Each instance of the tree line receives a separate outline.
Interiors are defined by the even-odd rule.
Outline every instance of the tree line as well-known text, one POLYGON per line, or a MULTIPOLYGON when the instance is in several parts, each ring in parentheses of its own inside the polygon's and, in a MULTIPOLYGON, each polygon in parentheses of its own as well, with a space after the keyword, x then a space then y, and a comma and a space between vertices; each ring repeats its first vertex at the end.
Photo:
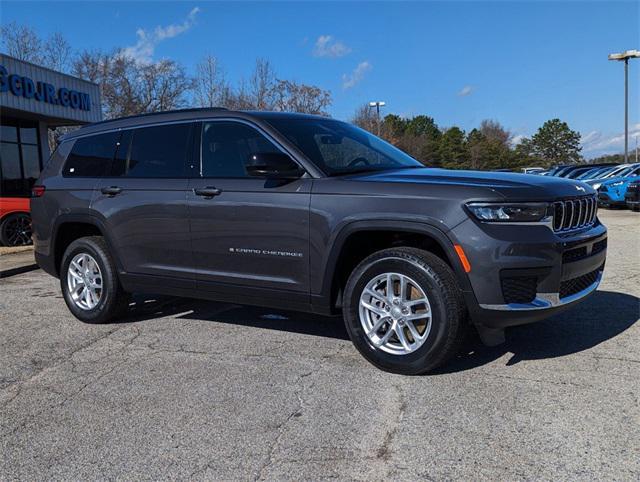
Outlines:
MULTIPOLYGON (((99 84, 101 91, 103 116, 107 119, 188 107, 223 107, 231 109, 285 111, 327 115, 332 102, 331 92, 317 86, 279 77, 271 63, 265 59, 257 59, 250 76, 234 84, 229 81, 225 71, 216 57, 207 54, 196 66, 194 76, 189 76, 183 66, 175 60, 141 61, 129 56, 125 48, 116 48, 109 51, 87 50, 75 51, 60 33, 42 39, 32 28, 12 22, 2 25, 0 31, 3 50, 13 57, 77 76, 99 84)), ((556 118, 545 122, 532 137, 514 142, 513 134, 496 121, 485 120, 467 133, 457 126, 439 127, 431 116, 422 115, 406 118, 391 114, 379 119, 375 111, 366 105, 357 109, 351 121, 361 127, 377 134, 427 165, 458 169, 512 169, 534 165, 543 167, 581 161, 580 134, 570 129, 566 123, 556 118)), ((53 145, 66 129, 59 129, 50 138, 53 145)))
POLYGON ((513 134, 495 120, 483 120, 479 126, 467 132, 456 126, 444 128, 438 126, 433 118, 426 115, 419 115, 409 118, 403 118, 391 113, 379 119, 375 110, 365 105, 357 110, 351 121, 362 128, 379 135, 420 161, 429 166, 457 169, 477 169, 481 170, 514 169, 529 166, 549 167, 557 164, 576 163, 582 161, 579 133, 570 129, 567 124, 558 119, 552 119, 545 122, 531 138, 522 138, 516 143, 513 138, 513 134))

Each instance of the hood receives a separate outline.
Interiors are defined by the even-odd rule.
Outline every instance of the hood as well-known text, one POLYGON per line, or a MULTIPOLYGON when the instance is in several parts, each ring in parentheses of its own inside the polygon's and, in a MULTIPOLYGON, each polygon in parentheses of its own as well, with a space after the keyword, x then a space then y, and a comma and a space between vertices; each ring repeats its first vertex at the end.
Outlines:
POLYGON ((527 174, 487 171, 453 170, 433 168, 412 168, 350 175, 345 177, 351 180, 370 182, 403 183, 434 185, 447 185, 465 187, 486 188, 503 196, 508 199, 521 200, 546 200, 595 194, 595 190, 582 182, 558 177, 527 174))
POLYGON ((637 175, 633 177, 616 177, 607 179, 602 181, 600 185, 606 185, 606 186, 622 181, 628 183, 629 183, 633 181, 638 180, 638 179, 637 175))

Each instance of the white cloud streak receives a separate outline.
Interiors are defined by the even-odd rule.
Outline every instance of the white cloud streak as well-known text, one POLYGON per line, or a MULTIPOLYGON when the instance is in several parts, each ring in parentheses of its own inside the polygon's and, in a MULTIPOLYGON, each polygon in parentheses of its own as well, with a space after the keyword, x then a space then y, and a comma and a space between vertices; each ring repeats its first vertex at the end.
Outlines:
POLYGON ((157 45, 164 40, 173 38, 191 29, 195 22, 197 14, 201 11, 199 7, 194 7, 188 14, 184 21, 178 24, 172 24, 165 26, 157 26, 154 30, 150 31, 140 28, 136 32, 138 40, 135 45, 127 47, 122 50, 122 54, 141 63, 151 63, 157 45))
POLYGON ((373 67, 371 63, 367 61, 364 61, 359 63, 353 71, 349 74, 343 74, 342 78, 343 84, 343 89, 349 89, 353 87, 363 80, 367 72, 369 72, 373 67))
MULTIPOLYGON (((624 132, 613 134, 606 134, 601 131, 592 131, 582 136, 581 142, 583 149, 583 153, 592 157, 599 155, 620 153, 624 151, 624 132)), ((640 123, 629 126, 629 151, 632 152, 635 148, 635 140, 636 136, 640 136, 640 123)))
POLYGON ((344 56, 351 52, 351 48, 350 48, 341 42, 333 39, 332 35, 320 35, 314 44, 313 55, 317 57, 324 57, 335 58, 344 56))
POLYGON ((469 96, 470 95, 474 92, 475 88, 473 86, 467 85, 466 85, 459 91, 457 95, 461 97, 469 96))

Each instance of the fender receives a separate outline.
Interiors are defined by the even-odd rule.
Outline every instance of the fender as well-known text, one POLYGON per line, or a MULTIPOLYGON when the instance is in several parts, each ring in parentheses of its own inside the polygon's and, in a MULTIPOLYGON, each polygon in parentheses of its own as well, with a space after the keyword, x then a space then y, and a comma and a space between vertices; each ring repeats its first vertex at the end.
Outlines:
MULTIPOLYGON (((110 238, 109 232, 104 223, 99 217, 88 213, 73 213, 71 214, 62 214, 57 217, 52 231, 51 248, 52 257, 55 257, 56 249, 56 245, 59 230, 62 225, 68 223, 82 223, 91 225, 96 227, 104 238, 109 248, 109 251, 115 262, 119 274, 124 272, 123 266, 116 252, 113 248, 114 244, 110 238)), ((56 273, 58 270, 58 266, 55 266, 56 273)))
POLYGON ((341 228, 329 243, 328 254, 324 263, 325 269, 322 275, 322 285, 320 298, 330 303, 331 291, 331 286, 336 268, 337 261, 348 237, 356 232, 376 230, 383 231, 400 231, 426 235, 434 239, 447 255, 449 263, 452 267, 463 292, 473 292, 469 280, 454 249, 454 242, 442 230, 435 226, 426 223, 409 220, 400 220, 369 219, 350 222, 341 228))

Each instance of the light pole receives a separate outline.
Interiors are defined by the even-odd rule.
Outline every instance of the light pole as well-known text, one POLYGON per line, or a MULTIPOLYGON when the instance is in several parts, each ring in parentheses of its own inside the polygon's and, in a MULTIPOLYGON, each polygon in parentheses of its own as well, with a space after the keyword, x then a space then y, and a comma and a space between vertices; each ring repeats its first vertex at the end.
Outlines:
POLYGON ((377 117, 377 135, 380 136, 380 107, 382 107, 386 105, 387 104, 383 101, 371 101, 373 102, 369 102, 369 106, 372 107, 376 107, 377 117))
POLYGON ((620 53, 609 54, 608 59, 616 61, 624 61, 625 66, 624 70, 625 74, 625 137, 624 158, 626 164, 628 161, 628 62, 630 58, 636 58, 640 57, 640 50, 627 50, 627 51, 620 53))

